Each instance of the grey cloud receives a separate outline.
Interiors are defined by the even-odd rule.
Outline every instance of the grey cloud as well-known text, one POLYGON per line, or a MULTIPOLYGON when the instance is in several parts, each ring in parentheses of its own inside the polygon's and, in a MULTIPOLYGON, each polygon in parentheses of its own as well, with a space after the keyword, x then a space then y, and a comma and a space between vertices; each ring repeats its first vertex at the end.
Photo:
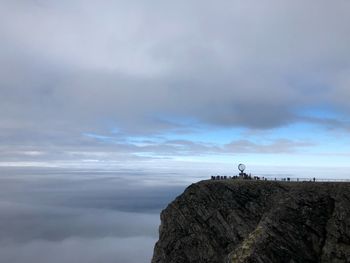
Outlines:
POLYGON ((296 141, 285 139, 278 139, 276 140, 269 140, 268 142, 264 142, 256 143, 252 141, 248 140, 239 140, 230 142, 230 143, 219 146, 197 143, 198 144, 188 141, 183 141, 167 142, 173 145, 180 147, 180 151, 183 148, 188 150, 188 154, 224 154, 257 153, 265 154, 278 153, 297 153, 300 149, 310 147, 315 144, 311 142, 300 141, 296 141))
MULTIPOLYGON (((266 142, 255 143, 249 139, 233 141, 227 144, 209 143, 199 141, 181 140, 169 140, 159 137, 155 140, 125 141, 123 138, 111 136, 101 140, 97 134, 96 138, 92 138, 71 144, 67 143, 60 146, 53 146, 41 145, 29 147, 18 146, 9 148, 6 146, 0 148, 0 154, 3 162, 16 162, 25 161, 29 162, 42 161, 53 163, 57 162, 90 161, 121 162, 142 161, 146 162, 153 159, 165 159, 177 156, 182 156, 220 154, 259 153, 297 153, 299 150, 314 146, 315 142, 297 141, 286 139, 271 139, 266 142)), ((326 125, 325 120, 322 120, 322 125, 326 125)), ((312 121, 318 124, 317 120, 312 121)))
POLYGON ((338 118, 333 118, 327 117, 323 118, 319 117, 307 117, 303 116, 302 118, 301 116, 301 120, 307 122, 305 123, 310 123, 315 124, 322 127, 325 127, 330 130, 342 131, 349 132, 350 130, 350 122, 347 118, 343 116, 337 119, 338 118))
POLYGON ((233 152, 240 153, 292 153, 296 152, 301 148, 313 146, 314 144, 310 142, 295 141, 283 139, 278 140, 266 143, 260 143, 260 144, 252 142, 248 140, 242 140, 236 141, 226 145, 226 149, 227 149, 233 152))
POLYGON ((90 2, 26 2, 18 1, 4 4, 1 30, 6 48, 0 51, 8 69, 1 78, 1 92, 5 93, 3 107, 5 127, 18 126, 36 132, 42 124, 50 132, 57 130, 82 131, 99 126, 106 130, 110 129, 108 122, 113 123, 128 132, 138 133, 159 132, 175 128, 153 116, 160 112, 176 116, 191 116, 204 123, 229 126, 240 126, 256 128, 270 128, 297 121, 299 117, 293 112, 296 108, 307 105, 312 106, 327 101, 340 109, 344 104, 337 94, 344 94, 343 82, 337 78, 335 71, 339 69, 347 70, 349 58, 347 50, 349 39, 347 10, 349 3, 342 1, 335 4, 324 1, 315 3, 298 1, 288 2, 268 1, 264 3, 243 3, 223 1, 220 6, 206 0, 199 6, 189 1, 165 5, 157 1, 142 3, 118 1, 90 2), (313 86, 325 86, 325 91, 318 94, 314 92, 313 86), (328 97, 330 91, 335 97, 328 97))
MULTIPOLYGON (((173 3, 126 1, 77 1, 5 1, 0 12, 0 34, 2 41, 0 49, 0 138, 3 161, 12 162, 21 161, 34 162, 38 161, 63 162, 78 160, 146 160, 149 152, 155 157, 168 158, 171 154, 180 155, 231 152, 230 148, 198 142, 178 144, 163 141, 142 146, 124 141, 131 136, 161 136, 167 133, 185 133, 220 127, 241 127, 251 130, 268 130, 299 122, 305 122, 348 132, 349 105, 347 101, 350 34, 349 30, 348 2, 304 1, 283 2, 272 0, 264 2, 244 3, 236 1, 223 1, 219 4, 203 0, 200 5, 190 1, 179 1, 173 3), (318 107, 328 105, 344 117, 333 120, 306 118, 298 113, 297 109, 318 107), (86 137, 84 133, 106 134, 115 140, 111 145, 86 137), (190 122, 177 121, 190 118, 190 122)), ((254 146, 236 148, 242 152, 270 152, 254 146)))
POLYGON ((202 142, 195 142, 187 140, 168 140, 157 143, 151 143, 146 146, 138 146, 133 150, 136 152, 150 152, 156 155, 158 154, 180 155, 192 155, 209 154, 232 153, 284 153, 297 152, 299 148, 315 146, 315 142, 297 141, 286 139, 278 139, 270 140, 267 142, 262 142, 256 143, 248 140, 241 140, 233 141, 227 144, 219 145, 221 144, 213 144, 202 142))

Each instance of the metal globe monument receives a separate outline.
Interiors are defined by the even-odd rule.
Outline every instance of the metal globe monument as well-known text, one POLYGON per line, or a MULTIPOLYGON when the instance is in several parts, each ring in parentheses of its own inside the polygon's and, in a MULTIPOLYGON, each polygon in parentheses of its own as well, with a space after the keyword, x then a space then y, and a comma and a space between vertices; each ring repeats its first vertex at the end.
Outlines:
POLYGON ((245 165, 241 163, 241 164, 238 165, 238 169, 242 174, 246 168, 246 166, 245 165))

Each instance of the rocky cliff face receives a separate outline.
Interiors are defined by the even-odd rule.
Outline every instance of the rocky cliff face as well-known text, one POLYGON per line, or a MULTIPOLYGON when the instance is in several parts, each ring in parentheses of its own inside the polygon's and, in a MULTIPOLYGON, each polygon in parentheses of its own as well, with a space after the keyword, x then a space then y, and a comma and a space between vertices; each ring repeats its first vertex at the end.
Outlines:
POLYGON ((224 181, 204 181, 194 184, 187 188, 185 192, 169 205, 161 214, 160 238, 155 247, 152 263, 185 263, 189 262, 212 263, 267 263, 272 262, 295 263, 328 262, 340 263, 350 262, 350 183, 280 182, 231 180, 224 181))

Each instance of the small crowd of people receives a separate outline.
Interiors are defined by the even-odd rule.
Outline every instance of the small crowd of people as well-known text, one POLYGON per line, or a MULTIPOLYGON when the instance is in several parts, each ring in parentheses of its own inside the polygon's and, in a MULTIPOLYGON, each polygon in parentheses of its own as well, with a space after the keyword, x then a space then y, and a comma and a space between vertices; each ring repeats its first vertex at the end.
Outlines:
POLYGON ((215 176, 211 176, 211 180, 220 180, 235 179, 252 180, 267 180, 267 178, 256 176, 252 176, 250 173, 249 175, 245 173, 240 173, 239 175, 231 176, 221 176, 219 175, 215 176))
MULTIPOLYGON (((215 176, 211 176, 211 180, 222 180, 235 179, 252 180, 262 180, 267 181, 267 178, 263 177, 256 176, 252 176, 250 173, 249 175, 245 173, 240 173, 239 175, 231 176, 221 176, 219 175, 215 176)), ((285 181, 292 181, 290 177, 286 177, 288 178, 282 178, 278 180, 285 181)), ((312 181, 315 182, 316 180, 315 176, 314 178, 313 178, 308 181, 312 181)), ((298 177, 295 181, 299 181, 298 177)), ((277 181, 277 178, 274 178, 275 181, 277 181)))
MULTIPOLYGON (((246 168, 244 164, 239 164, 238 166, 238 170, 240 171, 239 175, 231 176, 221 176, 219 175, 215 176, 211 176, 211 180, 225 180, 229 179, 252 180, 260 180, 267 181, 268 179, 264 177, 254 176, 251 175, 244 172, 246 168)), ((294 180, 293 180, 289 177, 285 177, 287 178, 279 178, 278 181, 286 181, 291 182, 289 181, 295 181, 295 177, 294 180)), ((316 178, 314 177, 315 178, 305 180, 305 178, 303 178, 300 180, 304 182, 306 181, 313 182, 311 181, 316 182, 316 178)), ((274 178, 274 181, 277 181, 277 178, 274 178)), ((300 178, 296 178, 297 183, 299 179, 300 178)), ((270 177, 269 180, 272 180, 270 177)))

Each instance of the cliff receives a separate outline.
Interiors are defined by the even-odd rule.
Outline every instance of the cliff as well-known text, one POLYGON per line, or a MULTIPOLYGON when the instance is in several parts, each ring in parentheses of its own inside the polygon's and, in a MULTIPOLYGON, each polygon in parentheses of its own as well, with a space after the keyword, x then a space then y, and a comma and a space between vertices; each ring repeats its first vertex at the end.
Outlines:
POLYGON ((286 182, 230 180, 218 181, 212 180, 199 182, 188 187, 183 194, 176 198, 161 214, 160 238, 155 247, 152 263, 185 263, 189 262, 232 263, 267 263, 272 262, 295 263, 329 262, 340 263, 350 262, 350 183, 286 182))

